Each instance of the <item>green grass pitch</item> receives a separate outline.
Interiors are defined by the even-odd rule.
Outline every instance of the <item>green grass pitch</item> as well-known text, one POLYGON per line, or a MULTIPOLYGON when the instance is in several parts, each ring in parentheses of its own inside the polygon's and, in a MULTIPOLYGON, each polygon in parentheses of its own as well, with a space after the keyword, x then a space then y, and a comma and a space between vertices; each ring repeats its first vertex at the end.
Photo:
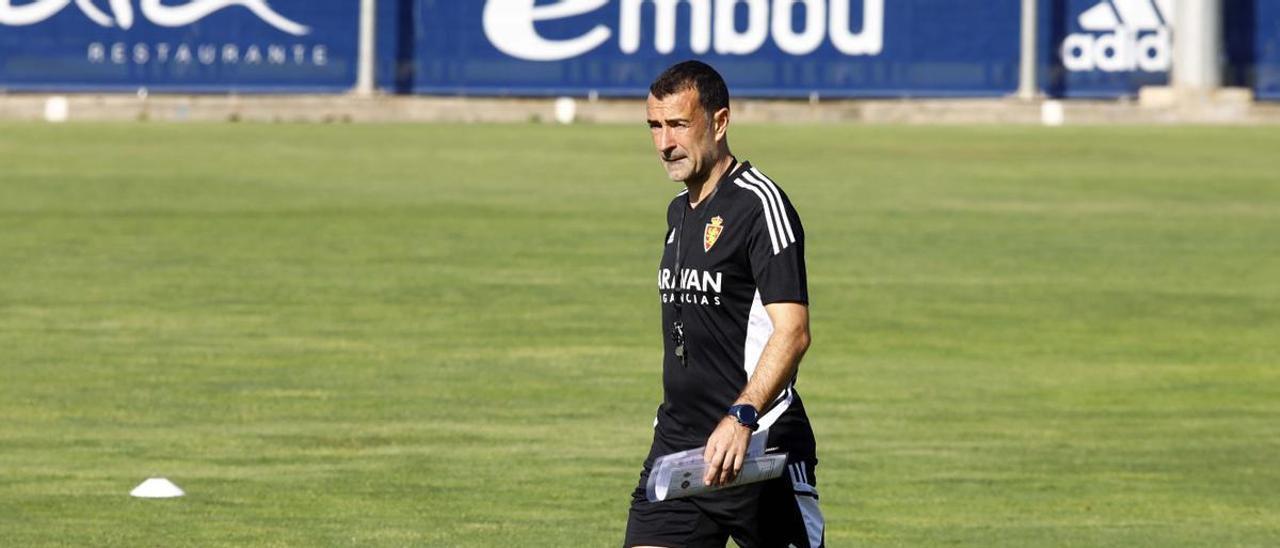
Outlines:
MULTIPOLYGON (((660 396, 660 331, 655 279, 665 205, 679 187, 663 179, 642 123, 631 126, 0 125, 0 544, 7 546, 617 546, 660 396), (132 500, 127 491, 148 476, 167 476, 189 492, 182 500, 132 500)), ((819 435, 819 478, 829 546, 1276 546, 1280 536, 1280 130, 1259 128, 963 128, 740 126, 731 131, 733 147, 785 187, 806 221, 814 338, 799 383, 819 435)))

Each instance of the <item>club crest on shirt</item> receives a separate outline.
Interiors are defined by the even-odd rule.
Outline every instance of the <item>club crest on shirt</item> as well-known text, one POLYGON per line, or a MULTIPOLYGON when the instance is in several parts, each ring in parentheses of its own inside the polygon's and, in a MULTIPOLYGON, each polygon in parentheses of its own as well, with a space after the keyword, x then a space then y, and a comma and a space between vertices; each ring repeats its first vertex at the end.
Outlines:
POLYGON ((711 219, 709 223, 705 226, 704 233, 704 252, 708 252, 714 245, 722 233, 724 228, 722 217, 716 216, 711 219))

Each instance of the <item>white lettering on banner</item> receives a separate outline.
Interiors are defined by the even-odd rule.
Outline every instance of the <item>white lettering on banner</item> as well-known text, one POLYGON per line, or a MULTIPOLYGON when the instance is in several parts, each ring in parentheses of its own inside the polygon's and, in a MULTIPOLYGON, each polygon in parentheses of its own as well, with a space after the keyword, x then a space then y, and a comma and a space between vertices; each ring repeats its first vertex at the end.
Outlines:
POLYGON ((1085 32, 1069 34, 1063 41, 1060 52, 1064 67, 1071 72, 1091 71, 1124 72, 1139 70, 1150 72, 1164 72, 1170 70, 1172 46, 1170 32, 1174 13, 1172 0, 1104 0, 1079 15, 1079 25, 1085 32))
POLYGON ((792 55, 805 55, 814 51, 820 46, 825 36, 825 29, 822 22, 826 20, 826 3, 822 0, 774 0, 772 32, 776 43, 781 50, 792 55), (793 30, 792 11, 794 3, 802 3, 806 9, 805 28, 802 32, 797 33, 793 30))
MULTIPOLYGON (((675 50, 681 3, 688 6, 689 47, 696 54, 705 54, 714 47, 716 54, 747 55, 759 51, 770 34, 780 50, 791 55, 806 55, 818 49, 828 37, 837 51, 847 56, 878 55, 883 51, 884 0, 862 0, 862 29, 855 33, 850 30, 851 0, 683 0, 619 0, 618 47, 623 54, 634 54, 640 50, 645 7, 652 7, 654 31, 653 48, 659 54, 669 54, 675 50), (747 25, 745 29, 737 29, 735 13, 740 3, 746 5, 747 25), (804 28, 796 30, 792 14, 797 3, 805 10, 804 28)), ((610 0, 561 0, 556 3, 536 5, 536 0, 487 0, 483 13, 483 25, 486 36, 497 49, 515 58, 533 61, 557 61, 580 56, 601 46, 612 37, 612 30, 601 23, 573 39, 548 39, 538 33, 535 23, 584 15, 602 8, 610 0)))
POLYGON ((23 26, 35 24, 45 20, 57 13, 69 5, 71 0, 37 0, 36 2, 17 6, 12 5, 12 0, 0 0, 0 24, 15 26, 23 26))
POLYGON ((638 51, 641 39, 641 22, 640 11, 644 3, 649 2, 654 3, 655 15, 655 49, 658 53, 667 54, 672 52, 675 48, 678 6, 682 1, 690 4, 691 30, 690 43, 694 53, 704 53, 710 48, 711 38, 711 9, 710 2, 706 0, 622 0, 620 11, 624 14, 620 21, 620 31, 619 42, 621 51, 628 54, 638 51), (636 14, 627 18, 626 14, 636 14))
POLYGON ((594 49, 610 38, 610 30, 603 25, 598 25, 584 35, 570 40, 548 40, 539 35, 534 27, 536 21, 570 17, 594 11, 607 4, 609 0, 561 0, 557 3, 535 6, 536 0, 491 0, 485 6, 482 17, 484 30, 491 43, 501 51, 514 57, 534 61, 551 61, 575 57, 594 49))
POLYGON ((719 54, 733 54, 744 55, 757 51, 764 43, 768 37, 768 19, 769 11, 768 0, 717 0, 716 11, 722 14, 733 14, 738 3, 745 3, 747 11, 747 28, 739 32, 735 25, 735 18, 726 16, 715 18, 715 51, 719 54))
MULTIPOLYGON (((281 31, 297 36, 310 34, 310 28, 286 18, 273 10, 265 0, 192 0, 180 5, 164 5, 161 0, 141 0, 140 9, 144 18, 157 25, 167 27, 179 27, 192 24, 217 11, 234 6, 244 7, 260 19, 281 31)), ((55 15, 71 4, 72 0, 37 0, 32 3, 15 6, 12 0, 0 0, 0 24, 12 26, 28 26, 42 22, 55 15)), ((109 0, 111 15, 103 11, 90 0, 74 0, 76 5, 84 15, 99 26, 108 27, 117 26, 126 30, 134 27, 135 13, 131 0, 109 0)))
POLYGON ((854 33, 849 29, 850 13, 849 3, 845 1, 835 1, 831 3, 829 27, 831 42, 843 54, 852 56, 861 55, 875 56, 883 52, 884 32, 884 0, 864 0, 862 32, 854 33))
MULTIPOLYGON (((85 15, 100 26, 109 27, 113 25, 113 21, 111 17, 101 10, 89 0, 76 0, 76 4, 85 15)), ((133 18, 132 7, 129 5, 128 0, 111 0, 111 5, 113 10, 118 12, 122 27, 127 29, 132 26, 133 18)))
POLYGON ((286 46, 273 44, 266 46, 267 53, 264 59, 261 45, 250 45, 243 49, 237 44, 176 44, 160 43, 156 44, 138 43, 128 44, 121 42, 107 44, 95 42, 88 45, 86 59, 93 64, 140 65, 173 63, 177 65, 189 65, 196 63, 203 65, 242 63, 248 65, 284 65, 291 62, 296 65, 324 66, 328 64, 327 47, 322 45, 309 46, 299 45, 286 46))

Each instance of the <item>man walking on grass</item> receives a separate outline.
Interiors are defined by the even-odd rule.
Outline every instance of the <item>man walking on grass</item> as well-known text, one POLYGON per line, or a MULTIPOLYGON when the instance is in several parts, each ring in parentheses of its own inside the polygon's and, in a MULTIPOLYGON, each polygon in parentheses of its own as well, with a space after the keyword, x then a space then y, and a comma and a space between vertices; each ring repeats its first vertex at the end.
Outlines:
POLYGON ((647 102, 647 119, 658 157, 670 178, 686 186, 670 203, 658 282, 662 305, 664 402, 658 407, 653 443, 631 503, 625 543, 628 547, 724 547, 730 537, 741 547, 772 547, 822 548, 825 525, 818 505, 815 439, 795 384, 799 364, 810 343, 803 227, 786 194, 757 168, 731 154, 727 135, 730 122, 729 95, 724 79, 711 67, 695 60, 672 65, 653 82, 647 102), (645 487, 655 457, 705 445, 706 485, 723 486, 732 483, 741 469, 753 431, 767 431, 767 452, 787 452, 787 473, 773 480, 730 487, 691 497, 649 503, 645 487))

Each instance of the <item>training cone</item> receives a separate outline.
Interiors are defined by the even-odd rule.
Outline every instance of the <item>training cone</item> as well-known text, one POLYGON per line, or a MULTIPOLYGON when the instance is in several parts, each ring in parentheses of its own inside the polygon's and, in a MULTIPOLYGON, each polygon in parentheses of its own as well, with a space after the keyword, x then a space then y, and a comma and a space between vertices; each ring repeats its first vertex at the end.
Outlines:
POLYGON ((131 491, 130 495, 134 497, 145 498, 169 498, 180 497, 185 495, 184 491, 174 484, 165 478, 149 478, 131 491))

